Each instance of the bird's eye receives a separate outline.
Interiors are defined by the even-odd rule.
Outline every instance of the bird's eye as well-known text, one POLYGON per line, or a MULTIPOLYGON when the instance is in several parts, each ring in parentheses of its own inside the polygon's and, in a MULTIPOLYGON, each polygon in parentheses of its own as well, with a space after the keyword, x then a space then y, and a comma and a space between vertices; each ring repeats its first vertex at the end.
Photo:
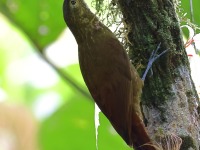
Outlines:
POLYGON ((76 4, 76 0, 71 0, 71 4, 74 5, 76 4))

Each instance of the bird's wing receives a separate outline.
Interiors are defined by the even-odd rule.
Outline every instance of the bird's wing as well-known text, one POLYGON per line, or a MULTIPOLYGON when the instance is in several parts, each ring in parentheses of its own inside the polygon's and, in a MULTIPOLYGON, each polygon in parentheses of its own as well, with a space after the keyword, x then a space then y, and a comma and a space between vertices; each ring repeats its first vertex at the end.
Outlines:
MULTIPOLYGON (((140 103, 139 96, 141 92, 141 80, 136 70, 131 65, 128 57, 125 51, 122 46, 117 39, 113 38, 105 39, 100 38, 103 40, 95 43, 92 47, 95 54, 95 60, 86 63, 86 61, 90 61, 90 59, 85 60, 83 59, 81 60, 83 64, 88 64, 83 66, 82 67, 82 73, 89 90, 95 101, 101 110, 104 114, 109 120, 115 129, 124 140, 130 145, 139 146, 150 141, 141 118, 140 103), (88 69, 92 69, 89 71, 84 71, 88 69), (94 62, 97 64, 95 66, 94 62)), ((78 50, 83 52, 83 48, 78 50)))
POLYGON ((85 80, 91 94, 101 110, 110 121, 118 133, 125 139, 127 139, 128 133, 127 125, 130 115, 129 113, 131 108, 130 104, 132 103, 131 100, 131 75, 130 64, 129 59, 123 47, 117 39, 112 38, 110 39, 105 39, 95 44, 96 48, 101 47, 106 50, 104 55, 104 51, 98 55, 102 55, 102 60, 103 71, 97 72, 99 71, 98 67, 96 68, 97 76, 99 75, 98 79, 94 80, 98 83, 91 83, 88 78, 85 80), (101 78, 103 73, 102 72, 106 73, 105 77, 101 78))

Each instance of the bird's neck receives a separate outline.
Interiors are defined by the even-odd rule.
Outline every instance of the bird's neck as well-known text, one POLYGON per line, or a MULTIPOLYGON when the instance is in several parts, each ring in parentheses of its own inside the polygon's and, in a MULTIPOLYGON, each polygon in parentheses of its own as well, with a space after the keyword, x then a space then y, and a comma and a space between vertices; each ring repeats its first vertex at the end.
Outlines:
POLYGON ((101 29, 102 23, 100 23, 98 19, 92 12, 88 12, 87 14, 83 15, 79 18, 77 19, 75 24, 72 25, 74 26, 69 26, 69 27, 76 39, 78 43, 84 42, 86 39, 91 38, 92 35, 93 37, 94 32, 100 29, 101 29))

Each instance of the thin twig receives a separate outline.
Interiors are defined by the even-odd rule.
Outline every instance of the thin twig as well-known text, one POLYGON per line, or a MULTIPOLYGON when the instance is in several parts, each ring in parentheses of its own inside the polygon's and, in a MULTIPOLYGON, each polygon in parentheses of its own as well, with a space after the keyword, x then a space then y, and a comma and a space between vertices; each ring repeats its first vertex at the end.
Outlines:
POLYGON ((42 52, 43 51, 38 50, 38 53, 42 58, 43 59, 57 72, 60 77, 64 79, 65 82, 69 84, 80 93, 87 98, 91 100, 92 98, 90 94, 80 87, 77 83, 73 81, 71 76, 65 71, 65 72, 60 69, 47 58, 42 52))

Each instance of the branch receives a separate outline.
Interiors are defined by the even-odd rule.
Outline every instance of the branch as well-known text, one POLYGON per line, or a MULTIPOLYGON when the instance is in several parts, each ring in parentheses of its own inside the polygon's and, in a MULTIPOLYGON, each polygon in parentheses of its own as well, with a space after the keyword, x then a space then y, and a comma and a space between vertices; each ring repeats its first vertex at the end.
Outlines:
POLYGON ((72 78, 67 72, 63 71, 60 69, 54 64, 43 54, 41 48, 40 50, 38 46, 37 48, 39 49, 37 49, 38 53, 41 57, 43 59, 56 71, 61 78, 63 78, 64 81, 69 84, 76 90, 81 94, 88 99, 92 100, 92 98, 90 94, 82 88, 75 82, 72 80, 72 78))

